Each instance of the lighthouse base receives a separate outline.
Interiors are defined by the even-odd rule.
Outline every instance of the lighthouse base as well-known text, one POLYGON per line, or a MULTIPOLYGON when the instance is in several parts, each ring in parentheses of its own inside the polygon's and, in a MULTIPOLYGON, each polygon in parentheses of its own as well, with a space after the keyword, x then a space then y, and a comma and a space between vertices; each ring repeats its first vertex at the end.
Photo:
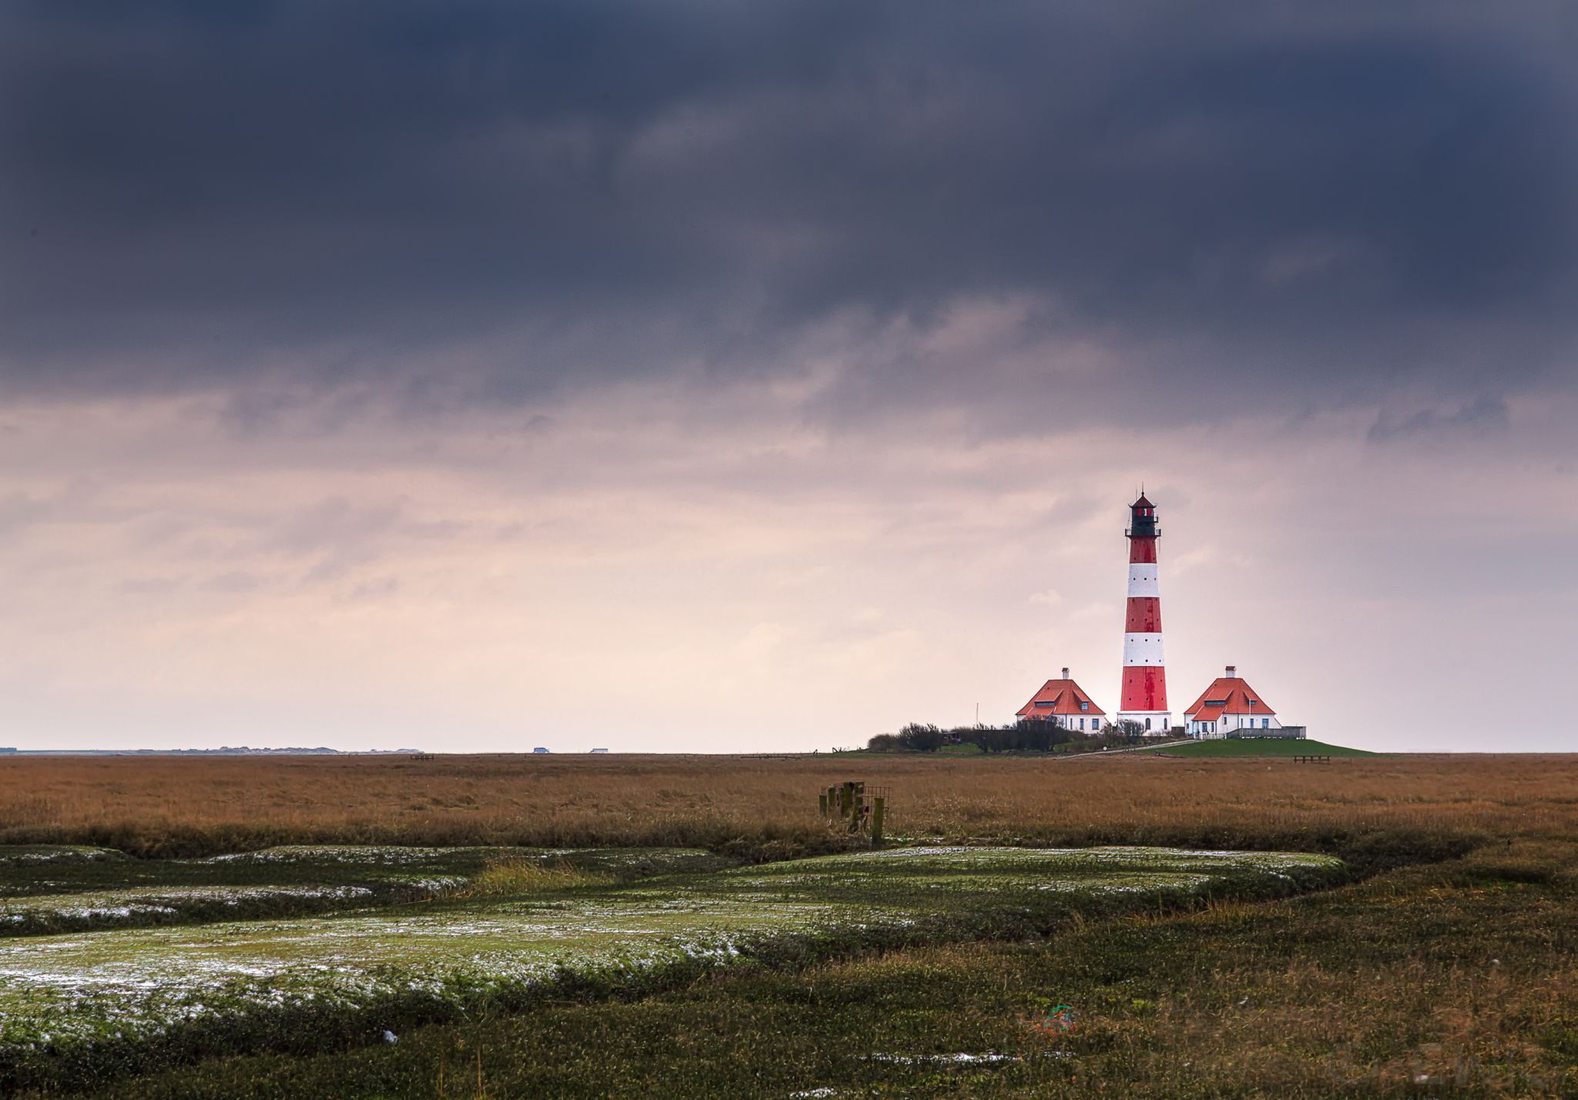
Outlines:
POLYGON ((1167 736, 1171 729, 1170 711, 1129 712, 1118 712, 1114 719, 1115 725, 1131 721, 1141 728, 1143 735, 1153 737, 1167 736))

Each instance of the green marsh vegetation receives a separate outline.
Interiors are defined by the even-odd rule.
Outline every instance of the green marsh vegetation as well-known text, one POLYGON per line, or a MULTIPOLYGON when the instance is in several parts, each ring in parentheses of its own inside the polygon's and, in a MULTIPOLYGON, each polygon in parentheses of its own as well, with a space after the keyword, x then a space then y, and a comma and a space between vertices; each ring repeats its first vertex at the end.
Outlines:
MULTIPOLYGON (((95 1087, 119 1068, 155 1066, 167 1060, 262 1046, 314 1049, 326 1040, 373 1039, 391 1027, 527 1006, 570 993, 634 994, 744 961, 794 964, 864 949, 1042 932, 1075 913, 1090 917, 1231 898, 1278 896, 1344 880, 1347 870, 1330 856, 1108 849, 1079 850, 928 847, 832 856, 619 881, 608 858, 530 865, 519 852, 499 857, 475 876, 485 886, 420 903, 322 916, 176 927, 112 929, 71 936, 16 937, 0 946, 0 1083, 95 1087)), ((408 861, 398 849, 352 859, 298 858, 319 870, 408 861)), ((261 852, 257 863, 282 862, 261 852)))
POLYGON ((0 937, 110 928, 200 923, 222 920, 278 918, 423 901, 463 892, 520 890, 573 881, 612 882, 665 871, 726 866, 733 861, 696 849, 538 849, 487 847, 432 848, 325 845, 290 846, 201 858, 157 860, 134 859, 115 849, 36 845, 0 849, 0 937))
POLYGON ((799 968, 745 966, 703 975, 652 995, 630 999, 571 994, 526 1014, 493 1013, 400 1031, 397 1043, 354 1047, 332 1054, 231 1056, 155 1075, 105 1093, 126 1100, 273 1100, 306 1095, 349 1097, 987 1097, 1290 1098, 1556 1097, 1578 1095, 1578 849, 1570 843, 1516 841, 1443 862, 1399 868, 1335 889, 1268 901, 1222 901, 1193 912, 1139 912, 1099 919, 1071 918, 1047 935, 905 947, 830 959, 799 968), (1067 1030, 1047 1025, 1066 1004, 1067 1030))

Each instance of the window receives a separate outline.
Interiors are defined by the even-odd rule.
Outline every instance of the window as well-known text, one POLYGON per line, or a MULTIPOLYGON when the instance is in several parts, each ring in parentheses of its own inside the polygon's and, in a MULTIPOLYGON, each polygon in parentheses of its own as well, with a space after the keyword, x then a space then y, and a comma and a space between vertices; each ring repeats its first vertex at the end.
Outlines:
POLYGON ((1089 701, 1081 701, 1079 705, 1082 712, 1089 710, 1089 701))
POLYGON ((1146 718, 1144 722, 1144 726, 1146 730, 1150 730, 1152 727, 1152 722, 1150 718, 1146 718))
POLYGON ((1261 728, 1265 729, 1269 727, 1269 718, 1261 718, 1261 728))

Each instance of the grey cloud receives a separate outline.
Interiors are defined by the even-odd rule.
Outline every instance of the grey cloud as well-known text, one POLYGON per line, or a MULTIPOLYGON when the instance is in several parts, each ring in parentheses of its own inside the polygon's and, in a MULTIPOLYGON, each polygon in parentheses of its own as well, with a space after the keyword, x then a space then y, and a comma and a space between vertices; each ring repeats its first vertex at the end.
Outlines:
POLYGON ((133 515, 135 510, 104 499, 103 486, 92 478, 76 478, 52 490, 38 493, 12 491, 0 497, 0 533, 13 540, 33 529, 55 524, 95 524, 119 522, 133 515))
POLYGON ((363 546, 392 532, 401 521, 402 511, 400 504, 389 503, 361 508, 342 497, 327 498, 282 519, 266 536, 265 545, 292 555, 303 555, 363 546))
POLYGON ((898 319, 924 339, 959 302, 1014 295, 1038 304, 1005 338, 1025 357, 1073 341, 1114 346, 1119 362, 1080 380, 902 345, 859 362, 817 415, 857 417, 916 402, 998 401, 1021 412, 1054 396, 1073 414, 1115 416, 1115 395, 1158 393, 1178 415, 1220 415, 1224 397, 1245 408, 1370 400, 1408 379, 1467 400, 1493 365, 1509 389, 1572 371, 1574 266, 1573 15, 1560 5, 1510 4, 1482 17, 1436 4, 1245 10, 1241 5, 807 4, 390 2, 371 7, 314 3, 16 4, 0 16, 0 245, 0 378, 16 393, 251 388, 230 409, 238 430, 264 429, 286 411, 267 387, 373 387, 412 405, 509 400, 698 367, 719 381, 797 366, 810 332, 836 318, 861 318, 855 352, 898 319))
POLYGON ((31 525, 51 515, 53 511, 50 502, 25 493, 13 492, 0 499, 0 533, 9 533, 31 525))
POLYGON ((1406 438, 1443 434, 1501 432, 1508 427, 1508 409, 1505 401, 1499 397, 1481 396, 1475 400, 1449 410, 1434 408, 1421 409, 1404 416, 1382 412, 1366 434, 1371 443, 1386 443, 1406 438))
POLYGON ((398 577, 388 576, 379 578, 358 584, 352 588, 345 598, 350 602, 375 602, 392 598, 400 593, 401 583, 398 577))
POLYGON ((270 555, 307 562, 300 582, 309 585, 338 581, 380 561, 400 545, 414 541, 446 541, 464 533, 468 525, 457 521, 420 519, 411 516, 405 499, 362 505, 337 496, 324 499, 280 519, 261 532, 256 547, 270 555))
POLYGON ((166 576, 149 576, 124 579, 117 584, 117 590, 125 594, 139 596, 166 596, 184 587, 185 581, 181 578, 166 576))
POLYGON ((207 591, 226 594, 244 594, 256 591, 266 583, 257 574, 242 570, 231 570, 210 577, 203 581, 200 587, 207 591))

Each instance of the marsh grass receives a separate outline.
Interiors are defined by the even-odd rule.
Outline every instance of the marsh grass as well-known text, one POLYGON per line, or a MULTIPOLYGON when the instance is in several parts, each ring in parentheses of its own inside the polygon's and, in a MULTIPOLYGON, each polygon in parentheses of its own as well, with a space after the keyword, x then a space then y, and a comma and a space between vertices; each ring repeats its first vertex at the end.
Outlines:
POLYGON ((455 893, 458 898, 473 899, 528 896, 583 887, 607 886, 616 882, 615 876, 611 872, 593 870, 559 859, 551 862, 517 857, 500 858, 490 862, 455 893))
POLYGON ((1396 869, 1339 889, 1273 901, 1219 900, 1196 912, 1069 919, 1044 936, 918 946, 820 961, 801 969, 742 967, 635 1000, 570 997, 523 1015, 498 1015, 402 1030, 397 1045, 378 1044, 305 1057, 236 1056, 168 1072, 104 1093, 120 1100, 170 1100, 199 1097, 270 1100, 303 1095, 349 1097, 675 1097, 810 1096, 1072 1098, 1100 1095, 1185 1100, 1230 1097, 1326 1098, 1553 1097, 1578 1095, 1578 879, 1578 844, 1517 841, 1444 863, 1396 869), (1546 868, 1545 882, 1502 877, 1506 868, 1546 868), (1070 1005, 1067 1029, 1043 1027, 1049 1009, 1070 1005))
POLYGON ((0 760, 0 843, 92 843, 142 856, 206 855, 288 844, 500 845, 534 847, 699 847, 748 859, 783 858, 849 846, 822 828, 815 802, 818 789, 853 777, 890 787, 888 832, 911 837, 966 837, 1049 845, 1121 843, 1326 851, 1367 867, 1459 854, 1488 837, 1525 837, 1578 831, 1578 758, 1563 756, 1398 756, 1334 760, 1323 766, 1273 759, 1178 759, 1135 753, 1095 758, 900 757, 505 756, 234 758, 16 758, 0 760))
POLYGON ((611 875, 564 864, 501 860, 482 870, 490 893, 374 913, 225 924, 207 929, 119 929, 76 937, 47 937, 0 947, 0 1088, 32 1082, 90 1086, 130 1067, 260 1046, 310 1051, 351 1036, 372 1037, 388 1026, 524 1008, 567 997, 634 996, 746 961, 762 966, 799 967, 828 956, 962 938, 1027 935, 1054 925, 1073 913, 1113 916, 1141 909, 1184 908, 1222 897, 1275 897, 1345 880, 1341 862, 1322 856, 1175 852, 1139 849, 1080 851, 944 847, 819 858, 615 883, 611 875))
POLYGON ((132 859, 115 850, 67 846, 0 846, 0 939, 65 932, 248 920, 268 920, 411 904, 446 897, 491 897, 633 881, 656 875, 717 870, 742 862, 698 849, 532 849, 491 847, 423 848, 380 846, 289 846, 196 859, 132 859))
POLYGON ((1339 853, 1364 881, 1308 897, 1256 902, 1217 896, 1200 912, 1068 912, 1045 934, 995 927, 996 942, 837 941, 822 951, 785 951, 721 975, 699 965, 641 986, 569 980, 548 1000, 504 1004, 431 1025, 414 1006, 388 1005, 399 1044, 383 1045, 364 1014, 316 1015, 283 1032, 193 1034, 151 1062, 125 1058, 143 1069, 189 1060, 232 1043, 292 1052, 203 1062, 124 1087, 124 1097, 433 1096, 440 1067, 466 1065, 465 1083, 452 1072, 445 1096, 757 1096, 833 1088, 841 1095, 1222 1097, 1578 1096, 1578 758, 1567 756, 1395 756, 1306 765, 1266 759, 1171 759, 1140 753, 1074 760, 965 758, 439 757, 435 759, 0 760, 0 839, 108 845, 142 856, 238 851, 280 843, 522 844, 543 847, 667 844, 705 848, 727 862, 781 859, 829 848, 814 807, 817 788, 855 778, 891 787, 890 832, 909 838, 1059 845, 1150 843, 1212 849, 1279 849, 1339 853), (1075 1030, 1054 1038, 1031 1025, 1046 1003, 1075 1005, 1075 1030), (996 1053, 1007 1061, 948 1061, 950 1055, 996 1053))

